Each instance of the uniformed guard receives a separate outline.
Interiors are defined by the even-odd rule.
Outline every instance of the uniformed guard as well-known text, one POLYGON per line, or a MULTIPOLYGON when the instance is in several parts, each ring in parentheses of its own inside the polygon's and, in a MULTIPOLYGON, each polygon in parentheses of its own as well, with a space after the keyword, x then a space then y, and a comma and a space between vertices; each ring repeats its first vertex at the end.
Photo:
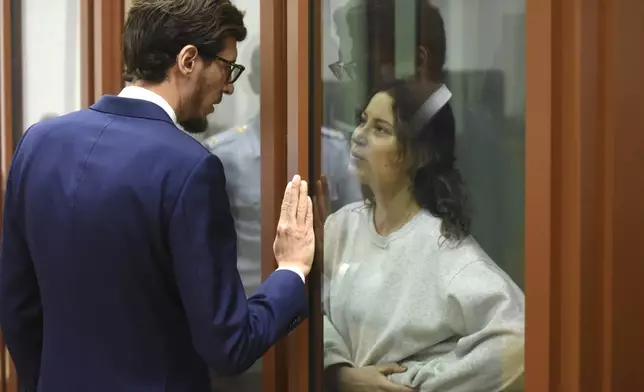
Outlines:
POLYGON ((238 267, 247 295, 251 294, 261 285, 261 274, 260 261, 261 249, 260 245, 261 233, 261 185, 260 138, 258 122, 256 118, 246 124, 217 134, 206 139, 203 143, 211 152, 219 157, 223 164, 226 177, 227 190, 238 237, 238 267))
MULTIPOLYGON (((258 114, 245 124, 219 133, 204 140, 203 144, 222 161, 225 171, 227 183, 227 189, 238 235, 238 267, 245 288, 248 294, 254 292, 261 282, 260 256, 261 252, 260 240, 261 236, 261 196, 260 123, 258 114)), ((349 171, 350 156, 348 141, 342 132, 327 128, 322 128, 321 133, 322 172, 327 176, 332 209, 336 210, 342 206, 362 199, 361 190, 356 178, 349 171)), ((260 63, 259 58, 259 46, 252 53, 248 74, 248 78, 251 89, 259 96, 260 85, 259 74, 260 63)))

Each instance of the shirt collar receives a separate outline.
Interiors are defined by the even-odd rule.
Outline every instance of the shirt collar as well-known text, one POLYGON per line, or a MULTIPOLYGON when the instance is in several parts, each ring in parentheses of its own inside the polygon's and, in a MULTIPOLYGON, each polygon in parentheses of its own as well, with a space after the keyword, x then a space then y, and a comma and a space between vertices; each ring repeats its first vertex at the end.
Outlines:
POLYGON ((160 95, 150 90, 137 86, 127 86, 117 95, 120 97, 134 99, 144 100, 155 104, 162 108, 168 115, 177 128, 183 131, 184 130, 177 122, 176 113, 167 101, 160 95))
POLYGON ((443 84, 433 93, 429 97, 417 111, 413 117, 411 124, 414 129, 420 129, 442 108, 448 103, 452 96, 451 91, 443 84))

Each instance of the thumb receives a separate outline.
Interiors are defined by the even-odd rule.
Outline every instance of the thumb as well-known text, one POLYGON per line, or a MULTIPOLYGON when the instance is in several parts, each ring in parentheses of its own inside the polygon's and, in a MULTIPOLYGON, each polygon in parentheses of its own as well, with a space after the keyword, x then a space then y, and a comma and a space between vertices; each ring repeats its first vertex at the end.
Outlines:
POLYGON ((407 368, 400 365, 393 363, 395 364, 388 364, 378 365, 375 367, 377 371, 386 376, 391 374, 404 372, 408 369, 405 369, 407 368))

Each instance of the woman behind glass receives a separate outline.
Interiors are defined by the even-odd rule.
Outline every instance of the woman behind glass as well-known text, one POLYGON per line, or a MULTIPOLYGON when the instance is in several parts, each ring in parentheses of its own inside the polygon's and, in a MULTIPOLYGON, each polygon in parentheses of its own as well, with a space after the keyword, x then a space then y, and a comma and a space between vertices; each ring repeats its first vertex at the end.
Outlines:
POLYGON ((359 124, 352 137, 352 165, 364 188, 366 201, 348 205, 327 218, 324 231, 325 289, 324 364, 326 377, 332 388, 341 391, 419 391, 480 392, 503 390, 523 373, 524 320, 524 295, 514 282, 492 261, 470 235, 470 223, 461 176, 455 165, 455 123, 449 100, 452 94, 441 84, 420 107, 412 102, 408 81, 394 83, 375 94, 361 114, 359 124))

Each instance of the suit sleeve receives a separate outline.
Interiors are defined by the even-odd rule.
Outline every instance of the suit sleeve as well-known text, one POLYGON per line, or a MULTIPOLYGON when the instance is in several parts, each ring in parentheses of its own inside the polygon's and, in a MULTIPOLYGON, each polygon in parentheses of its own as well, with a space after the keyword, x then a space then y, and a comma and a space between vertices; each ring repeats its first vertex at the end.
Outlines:
POLYGON ((35 391, 39 377, 42 350, 43 316, 40 293, 34 266, 31 259, 27 244, 19 223, 20 199, 16 194, 20 175, 20 145, 19 145, 8 176, 4 204, 4 214, 2 228, 2 242, 0 252, 0 326, 2 330, 2 336, 8 348, 16 368, 21 390, 35 391))
POLYGON ((173 266, 181 298, 190 326, 195 347, 217 375, 235 375, 246 370, 283 336, 296 327, 306 315, 308 303, 304 284, 298 275, 290 271, 275 271, 251 297, 247 299, 237 268, 236 234, 225 188, 225 177, 221 161, 215 155, 209 154, 196 165, 186 181, 176 203, 170 220, 169 243, 172 252, 173 266))

